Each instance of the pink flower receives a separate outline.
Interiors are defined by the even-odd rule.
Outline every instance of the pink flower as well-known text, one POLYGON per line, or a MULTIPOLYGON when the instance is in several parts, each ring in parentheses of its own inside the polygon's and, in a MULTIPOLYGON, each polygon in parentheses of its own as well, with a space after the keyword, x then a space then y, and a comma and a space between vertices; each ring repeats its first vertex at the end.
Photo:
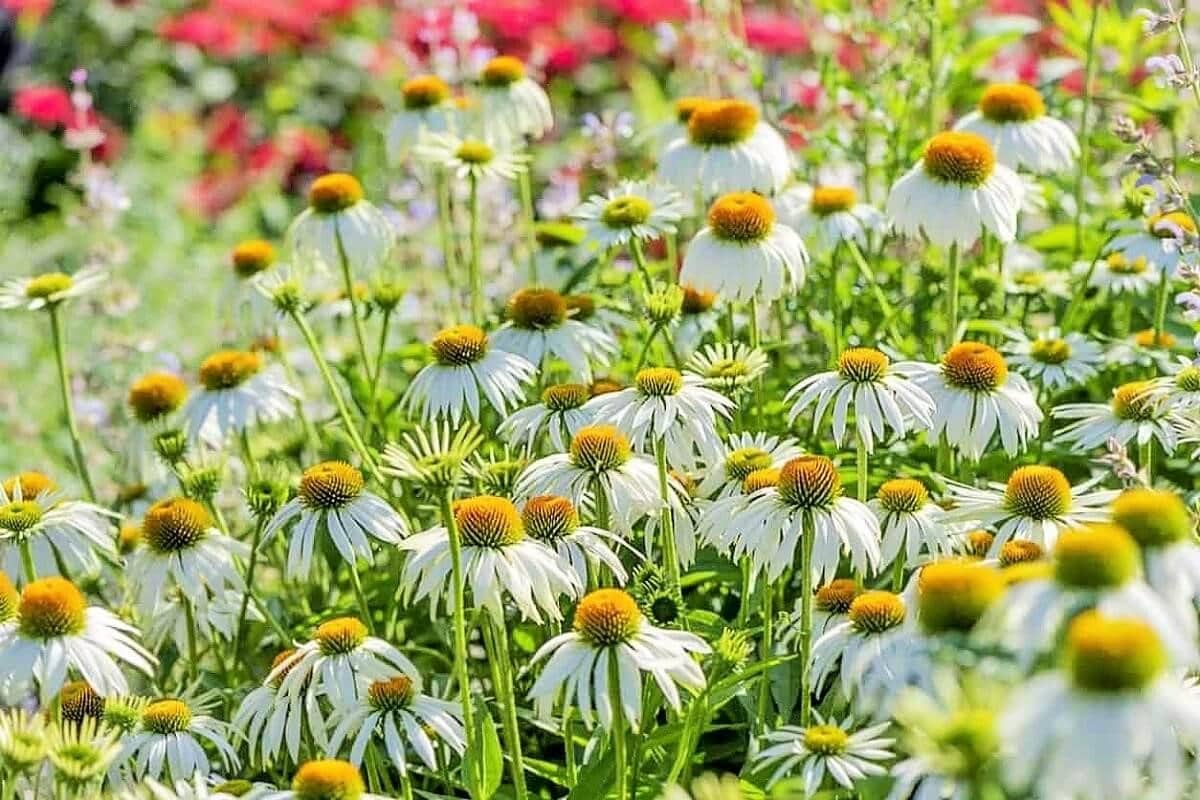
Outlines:
POLYGON ((168 19, 159 26, 159 34, 169 41, 192 45, 209 54, 224 57, 234 56, 239 52, 242 38, 233 19, 210 10, 193 10, 168 19))
POLYGON ((614 15, 639 25, 648 26, 661 22, 674 22, 686 20, 689 15, 689 5, 687 0, 602 0, 603 5, 609 8, 614 15))
POLYGON ((13 99, 13 110, 20 116, 47 130, 52 130, 69 126, 73 123, 75 116, 69 93, 63 88, 50 85, 34 85, 23 87, 17 90, 13 99))
POLYGON ((806 26, 799 20, 785 13, 764 9, 754 9, 746 12, 745 23, 746 38, 749 44, 762 52, 774 55, 787 55, 805 52, 809 49, 810 42, 806 26))

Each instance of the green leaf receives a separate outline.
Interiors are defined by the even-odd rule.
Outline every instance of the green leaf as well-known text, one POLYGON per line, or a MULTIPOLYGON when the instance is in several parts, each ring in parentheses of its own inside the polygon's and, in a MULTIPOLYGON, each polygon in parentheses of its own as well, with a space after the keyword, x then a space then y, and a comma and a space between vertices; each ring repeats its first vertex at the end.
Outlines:
POLYGON ((477 704, 474 725, 475 750, 469 749, 463 755, 463 774, 472 800, 486 800, 493 797, 501 784, 503 769, 503 757, 497 732, 497 726, 484 704, 477 704))

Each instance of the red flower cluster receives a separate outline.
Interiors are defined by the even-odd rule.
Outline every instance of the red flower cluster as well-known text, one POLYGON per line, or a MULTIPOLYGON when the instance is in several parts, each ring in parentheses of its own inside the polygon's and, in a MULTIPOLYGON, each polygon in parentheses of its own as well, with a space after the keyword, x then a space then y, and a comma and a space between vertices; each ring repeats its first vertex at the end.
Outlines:
POLYGON ((209 0, 203 6, 186 11, 168 18, 159 26, 159 32, 166 40, 192 45, 215 58, 231 58, 247 55, 263 55, 290 49, 303 49, 322 43, 327 24, 343 20, 372 0, 209 0))
POLYGON ((120 154, 124 144, 124 135, 115 123, 94 111, 89 111, 81 117, 72 105, 69 92, 62 87, 51 85, 29 85, 15 90, 12 102, 12 110, 14 114, 45 130, 58 132, 97 127, 104 133, 104 141, 92 150, 92 156, 100 161, 110 162, 120 154))

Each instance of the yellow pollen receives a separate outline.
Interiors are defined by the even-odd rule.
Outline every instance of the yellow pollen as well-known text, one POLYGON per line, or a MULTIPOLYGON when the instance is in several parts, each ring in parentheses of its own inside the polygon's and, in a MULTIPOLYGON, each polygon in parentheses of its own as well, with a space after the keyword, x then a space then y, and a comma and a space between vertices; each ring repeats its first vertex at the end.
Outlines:
POLYGON ((890 359, 884 353, 872 348, 851 348, 842 352, 838 357, 837 368, 840 376, 848 381, 864 383, 876 381, 883 377, 890 363, 890 359))
POLYGON ((992 392, 1007 380, 1008 369, 1003 357, 994 349, 987 345, 977 342, 965 341, 954 345, 944 354, 942 361, 942 373, 947 382, 955 387, 976 392, 992 392))
POLYGON ((859 588, 856 582, 852 579, 843 578, 834 580, 819 588, 815 594, 816 607, 821 611, 831 614, 844 614, 848 613, 850 606, 859 593, 859 588))
POLYGON ((350 208, 363 200, 364 192, 361 183, 354 176, 343 173, 329 173, 318 178, 311 184, 308 194, 309 203, 313 210, 322 213, 336 213, 350 208))
POLYGON ((728 477, 733 480, 742 481, 755 471, 771 468, 773 461, 771 455, 767 451, 754 447, 746 447, 733 450, 725 458, 725 470, 728 477))
POLYGON ((590 295, 584 294, 567 295, 563 298, 569 313, 574 319, 583 321, 589 319, 594 316, 596 309, 596 304, 594 299, 590 295))
POLYGON ((408 706, 415 694, 415 688, 410 677, 399 675, 392 678, 374 681, 368 688, 368 702, 376 709, 384 711, 395 711, 408 706))
POLYGON ((293 778, 292 789, 298 800, 358 800, 365 792, 365 785, 357 768, 348 762, 335 759, 324 759, 307 762, 298 768, 293 778))
POLYGON ((104 699, 95 692, 90 685, 83 681, 72 681, 63 685, 59 695, 59 713, 61 718, 66 721, 81 723, 86 719, 100 720, 104 711, 104 699))
POLYGON ((26 585, 22 592, 18 608, 19 626, 21 633, 29 638, 48 639, 75 635, 84 631, 86 603, 83 595, 75 585, 61 577, 50 577, 34 581, 26 585))
POLYGON ((742 482, 742 493, 748 495, 766 488, 778 487, 782 473, 781 468, 767 468, 755 470, 745 477, 742 482))
POLYGON ((320 509, 333 509, 342 507, 361 494, 364 484, 363 476, 358 469, 345 462, 339 461, 325 461, 317 464, 305 470, 299 482, 299 494, 304 504, 311 508, 320 509))
POLYGON ((133 383, 129 390, 127 401, 135 417, 141 422, 146 423, 155 421, 178 409, 186 398, 187 392, 186 384, 176 375, 165 372, 154 372, 143 376, 133 383))
POLYGON ((1116 274, 1129 275, 1133 275, 1145 273, 1149 266, 1145 257, 1139 257, 1131 261, 1119 252, 1115 252, 1108 255, 1106 259, 1109 271, 1116 274))
POLYGON ((709 209, 707 218, 709 227, 716 236, 723 240, 740 243, 750 243, 762 240, 771 232, 776 218, 774 209, 769 201, 762 196, 753 192, 735 192, 724 195, 716 200, 709 209))
POLYGON ((1001 567, 1008 567, 1017 564, 1034 562, 1042 560, 1045 555, 1044 549, 1035 542, 1027 540, 1012 540, 1005 543, 1001 548, 998 558, 1001 567))
POLYGON ((260 371, 263 365, 261 356, 256 353, 246 351, 226 350, 212 354, 201 363, 198 374, 200 381, 208 391, 217 391, 235 388, 260 371))
POLYGON ((778 485, 779 496, 793 506, 806 509, 827 507, 842 494, 842 482, 837 469, 831 460, 823 456, 800 456, 789 461, 782 467, 778 485))
POLYGON ((810 200, 810 211, 817 216, 826 216, 838 212, 850 211, 855 205, 857 198, 856 191, 850 187, 823 186, 814 188, 810 200))
POLYGON ((879 634, 896 627, 904 621, 906 614, 905 605, 900 596, 890 592, 878 590, 869 590, 860 594, 851 602, 848 612, 851 623, 858 632, 865 634, 879 634))
POLYGON ((1160 331, 1157 335, 1153 329, 1147 329, 1137 332, 1134 336, 1134 341, 1137 346, 1149 349, 1170 349, 1175 345, 1176 340, 1173 334, 1165 331, 1160 331))
POLYGON ((611 588, 592 591, 579 602, 574 615, 574 630, 593 645, 601 647, 617 645, 626 642, 636 634, 640 626, 642 615, 634 599, 625 591, 611 588))
POLYGON ((1162 547, 1173 543, 1190 539, 1195 533, 1195 523, 1184 502, 1179 495, 1171 491, 1142 488, 1126 490, 1114 500, 1111 509, 1113 522, 1126 530, 1142 548, 1162 547))
POLYGON ((968 553, 973 556, 978 558, 982 558, 986 556, 990 550, 994 541, 994 534, 981 529, 977 529, 966 534, 966 542, 968 553))
POLYGON ((503 55, 492 58, 484 67, 481 75, 483 83, 490 87, 506 87, 524 78, 526 73, 525 66, 521 60, 512 56, 503 55))
POLYGON ((451 92, 447 84, 437 76, 431 75, 422 75, 410 79, 404 82, 401 89, 405 108, 411 110, 420 110, 432 108, 443 104, 449 99, 451 92))
POLYGON ((1154 385, 1149 381, 1138 381, 1124 384, 1114 390, 1111 402, 1111 406, 1114 416, 1122 420, 1144 421, 1153 419, 1158 409, 1158 403, 1152 390, 1154 385))
POLYGON ((1064 339, 1036 339, 1030 345, 1030 356, 1041 363, 1052 364, 1061 364, 1067 361, 1072 355, 1072 348, 1064 339))
POLYGON ((1174 383, 1176 388, 1183 392, 1192 393, 1200 393, 1200 367, 1193 365, 1189 365, 1180 370, 1175 376, 1174 383))
POLYGON ((1012 473, 1006 484, 1005 501, 1007 508, 1019 515, 1037 520, 1055 519, 1070 510, 1072 499, 1070 483, 1062 472, 1053 467, 1032 465, 1019 468, 1012 473))
POLYGON ((368 635, 367 627, 356 617, 341 617, 329 620, 321 624, 316 630, 313 638, 318 643, 320 651, 325 655, 344 655, 352 652, 365 642, 368 635))
POLYGON ((1176 238, 1177 234, 1181 230, 1188 234, 1196 235, 1197 231, 1195 223, 1190 215, 1181 211, 1170 211, 1172 212, 1158 213, 1148 219, 1147 224, 1150 233, 1159 238, 1168 239, 1176 238))
POLYGON ((542 403, 549 409, 553 411, 565 411, 579 408, 588 400, 590 395, 588 387, 582 384, 558 384, 547 387, 542 394, 542 403))
POLYGON ((141 526, 135 523, 127 523, 122 525, 118 533, 118 550, 123 554, 131 553, 142 542, 142 531, 141 526))
POLYGON ((176 497, 157 502, 147 510, 142 523, 143 536, 149 547, 160 553, 171 553, 189 548, 201 540, 212 527, 212 520, 205 508, 191 499, 176 497))
POLYGON ((752 135, 759 121, 759 111, 751 104, 741 100, 724 99, 704 101, 693 108, 687 122, 689 139, 695 144, 703 147, 716 146, 728 146, 742 142, 752 135))
POLYGON ((587 426, 579 430, 573 438, 570 447, 572 462, 578 467, 595 472, 600 472, 617 469, 626 463, 631 456, 630 444, 626 436, 614 426, 602 424, 587 426))
POLYGON ((683 377, 679 371, 669 367, 651 367, 639 371, 635 377, 635 385, 642 394, 654 397, 672 396, 677 394, 683 389, 683 377))
POLYGON ((937 134, 927 143, 923 157, 923 163, 926 174, 938 181, 964 186, 979 187, 991 176, 995 166, 995 156, 991 146, 983 137, 967 132, 952 131, 937 134))
POLYGON ((0 623, 6 622, 14 618, 18 612, 20 600, 20 596, 7 574, 0 570, 0 623))
POLYGON ((1053 553, 1053 560, 1056 580, 1065 586, 1091 590, 1118 587, 1127 583, 1135 577, 1140 563, 1140 552, 1134 539, 1121 527, 1111 524, 1094 524, 1087 527, 1065 531, 1059 537, 1053 553))
POLYGON ((447 366, 465 366, 479 361, 487 352, 488 340, 483 330, 473 325, 457 325, 440 330, 430 344, 438 363, 447 366))
POLYGON ((979 110, 988 121, 999 123, 1027 122, 1045 115, 1045 104, 1039 92, 1028 85, 1016 83, 990 84, 985 90, 979 102, 979 110))
POLYGON ((643 197, 629 195, 615 198, 609 201, 605 206, 601 214, 601 219, 605 225, 611 228, 631 228, 635 226, 644 224, 649 218, 653 210, 651 203, 643 197))
POLYGON ((810 752, 824 756, 834 756, 844 753, 849 741, 849 736, 839 727, 829 724, 807 727, 803 733, 803 745, 810 752))
POLYGON ((674 104, 674 108, 676 120, 681 123, 687 124, 696 108, 702 104, 710 101, 710 99, 702 96, 686 96, 676 100, 674 104))
POLYGON ((239 243, 234 249, 231 256, 232 265, 235 272, 240 278, 249 278, 269 268, 276 261, 276 250, 270 242, 259 239, 252 239, 239 243))
POLYGON ((467 164, 480 165, 490 163, 495 156, 494 148, 484 142, 476 140, 468 140, 461 143, 454 155, 457 159, 467 164))
POLYGON ((594 397, 619 391, 625 388, 618 380, 608 377, 597 377, 589 386, 590 397, 594 397))
POLYGON ((965 632, 971 630, 990 606, 1004 592, 1004 582, 998 570, 969 561, 948 560, 929 564, 922 568, 918 576, 919 619, 923 628, 930 633, 965 632))
POLYGON ((56 487, 55 481, 44 473, 36 471, 24 471, 3 481, 4 492, 11 498, 15 497, 17 487, 20 486, 22 499, 27 500, 35 499, 45 493, 53 491, 56 487))
POLYGON ((1072 623, 1066 636, 1066 663, 1074 685, 1079 689, 1090 692, 1109 693, 1140 690, 1152 683, 1167 667, 1167 656, 1161 642, 1151 627, 1139 620, 1119 618, 1107 618, 1094 610, 1079 615, 1072 623))
POLYGON ((499 548, 518 543, 525 538, 524 524, 521 516, 511 501, 500 496, 482 495, 461 500, 454 504, 454 516, 464 544, 479 547, 499 548))
POLYGON ((927 503, 929 499, 928 492, 922 483, 918 480, 905 478, 887 480, 880 488, 877 496, 882 506, 886 511, 896 513, 914 513, 922 509, 927 503))
POLYGON ((578 528, 580 523, 578 514, 573 504, 568 498, 554 495, 540 495, 529 498, 522 512, 522 519, 526 530, 533 538, 543 541, 554 542, 578 528))
POLYGON ((0 531, 17 534, 23 533, 31 529, 39 523, 43 516, 43 511, 40 505, 34 501, 24 500, 20 501, 13 501, 0 507, 0 531))
POLYGON ((701 290, 683 285, 683 299, 681 310, 684 315, 695 315, 709 311, 716 302, 716 293, 709 291, 701 290))
POLYGON ((192 718, 192 712, 185 702, 175 699, 162 699, 149 704, 142 713, 141 721, 143 728, 149 732, 160 735, 176 734, 185 731, 189 728, 192 718))
POLYGON ((561 325, 567 319, 568 309, 563 296, 552 289, 528 288, 517 291, 510 297, 507 307, 507 316, 518 328, 536 330, 555 328, 561 325))
POLYGON ((55 295, 68 290, 73 286, 73 280, 70 275, 60 272, 50 272, 32 278, 26 286, 25 293, 29 299, 48 299, 55 295))

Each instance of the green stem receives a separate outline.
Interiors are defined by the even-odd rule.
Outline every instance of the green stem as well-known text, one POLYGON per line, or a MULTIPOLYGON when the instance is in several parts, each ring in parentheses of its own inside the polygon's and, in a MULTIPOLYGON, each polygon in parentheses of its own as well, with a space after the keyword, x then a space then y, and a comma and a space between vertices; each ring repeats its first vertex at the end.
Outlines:
POLYGON ((628 786, 626 724, 620 691, 620 679, 617 658, 611 653, 608 662, 608 680, 613 716, 611 735, 613 752, 616 796, 617 800, 626 800, 630 797, 628 786))
POLYGON ((1089 161, 1090 139, 1090 115, 1092 103, 1092 95, 1091 86, 1093 77, 1096 35, 1098 27, 1100 0, 1092 0, 1086 48, 1085 65, 1082 90, 1082 106, 1078 125, 1080 146, 1080 153, 1074 187, 1074 237, 1072 261, 1077 261, 1082 250, 1084 185, 1089 161))
POLYGON ((878 281, 877 276, 859 247, 853 239, 848 239, 845 243, 860 270, 866 279, 876 300, 880 307, 885 328, 897 341, 902 338, 896 327, 895 319, 897 314, 878 281))
POLYGON ((348 563, 352 586, 358 603, 363 622, 369 633, 374 634, 374 625, 371 614, 371 609, 364 592, 355 560, 348 563))
POLYGON ((840 243, 834 250, 831 256, 829 268, 830 270, 828 287, 831 325, 831 358, 836 359, 842 350, 841 312, 839 290, 839 276, 837 264, 840 247, 840 243))
POLYGON ((1154 440, 1152 438, 1140 445, 1139 465, 1145 476, 1146 484, 1153 487, 1154 453, 1154 440))
POLYGON ((502 706, 504 717, 503 732, 510 759, 510 771, 514 786, 516 800, 524 800, 527 796, 524 765, 520 737, 520 727, 512 675, 512 666, 506 626, 492 618, 490 614, 484 614, 486 623, 491 629, 491 640, 495 652, 490 656, 499 681, 495 688, 502 706))
POLYGON ((946 302, 946 313, 948 322, 947 349, 957 341, 958 329, 959 286, 960 280, 959 251, 957 242, 950 244, 948 259, 948 282, 946 302))
POLYGON ((198 676, 199 661, 195 615, 191 600, 182 588, 179 594, 185 617, 188 655, 187 673, 190 681, 194 682, 198 676))
POLYGON ((654 448, 659 481, 660 495, 664 504, 661 513, 661 532, 663 556, 669 579, 676 590, 680 590, 680 567, 677 555, 671 506, 671 492, 667 467, 665 440, 658 439, 654 448))
MULTIPOLYGON (((764 580, 761 600, 762 630, 760 649, 760 659, 765 662, 772 657, 773 647, 773 610, 774 588, 764 580)), ((768 718, 770 703, 770 670, 764 670, 760 676, 757 704, 757 720, 761 731, 769 728, 771 724, 768 718)))
POLYGON ((1163 266, 1161 273, 1157 294, 1153 331, 1152 348, 1158 349, 1165 326, 1170 291, 1170 270, 1163 266))
POLYGON ((803 522, 801 566, 801 614, 799 644, 800 642, 801 684, 800 698, 801 702, 800 724, 805 727, 810 723, 811 713, 811 699, 813 688, 811 684, 812 674, 810 662, 812 643, 813 569, 813 556, 815 540, 815 529, 811 518, 806 511, 803 522))
POLYGON ((26 583, 30 583, 38 579, 38 575, 29 540, 23 537, 20 542, 20 550, 22 566, 26 583))
POLYGON ((562 727, 562 736, 565 758, 565 764, 568 788, 574 788, 577 781, 577 768, 574 737, 572 732, 571 717, 574 708, 568 704, 564 707, 561 721, 562 727))
POLYGON ((467 752, 475 752, 473 710, 468 671, 464 579, 462 567, 461 537, 453 511, 453 488, 448 488, 441 497, 441 516, 447 531, 451 556, 451 584, 453 611, 454 669, 456 680, 459 685, 460 702, 462 706, 467 752))
POLYGON ((630 249, 635 265, 645 284, 645 291, 649 292, 653 289, 653 284, 640 239, 634 238, 630 242, 630 249))
POLYGON ((401 793, 401 800, 413 800, 414 794, 413 796, 412 781, 408 774, 402 773, 399 778, 401 793))
POLYGON ((1081 282, 1077 288, 1062 316, 1062 326, 1064 334, 1074 331, 1073 322, 1079 308, 1082 304, 1098 263, 1104 252, 1118 232, 1111 232, 1095 253, 1088 266, 1081 282))
POLYGON ((250 600, 253 594, 254 578, 258 560, 261 537, 267 523, 266 519, 260 518, 256 522, 252 538, 245 579, 245 589, 240 607, 237 626, 234 639, 234 655, 240 665, 246 663, 241 657, 246 624, 246 617, 250 600))
POLYGON ((898 593, 902 592, 905 573, 906 561, 906 549, 903 542, 895 558, 893 565, 892 576, 892 589, 893 593, 898 593))
POLYGON ((473 174, 469 176, 469 229, 470 255, 468 263, 472 319, 475 325, 482 327, 485 322, 485 315, 480 261, 481 257, 481 227, 478 185, 478 180, 473 174))
POLYGON ((372 380, 371 365, 367 349, 365 333, 356 295, 351 266, 344 247, 339 225, 335 219, 334 224, 335 239, 345 290, 350 306, 354 331, 364 374, 368 380, 372 380))
MULTIPOLYGON (((749 346, 754 349, 759 349, 761 340, 758 319, 759 313, 757 295, 750 295, 748 314, 749 314, 748 332, 749 346)), ((760 375, 755 382, 755 416, 761 424, 765 404, 764 395, 764 377, 760 375)))
POLYGON ((70 378, 66 362, 63 328, 62 321, 57 303, 46 306, 50 317, 52 338, 55 354, 64 411, 78 475, 84 486, 87 496, 91 502, 96 503, 96 495, 84 455, 71 397, 70 378))
POLYGON ((856 435, 856 457, 857 499, 861 502, 867 502, 868 488, 869 456, 867 450, 866 444, 861 435, 856 435))
POLYGON ((521 170, 518 180, 520 199, 522 208, 527 247, 529 277, 530 285, 538 284, 536 262, 537 245, 536 240, 536 229, 531 177, 529 170, 521 170))
POLYGON ((392 310, 388 308, 382 312, 382 317, 375 366, 370 388, 367 408, 368 424, 368 437, 375 423, 383 429, 383 419, 378 419, 380 412, 377 401, 378 395, 378 389, 383 380, 382 375, 392 310))

